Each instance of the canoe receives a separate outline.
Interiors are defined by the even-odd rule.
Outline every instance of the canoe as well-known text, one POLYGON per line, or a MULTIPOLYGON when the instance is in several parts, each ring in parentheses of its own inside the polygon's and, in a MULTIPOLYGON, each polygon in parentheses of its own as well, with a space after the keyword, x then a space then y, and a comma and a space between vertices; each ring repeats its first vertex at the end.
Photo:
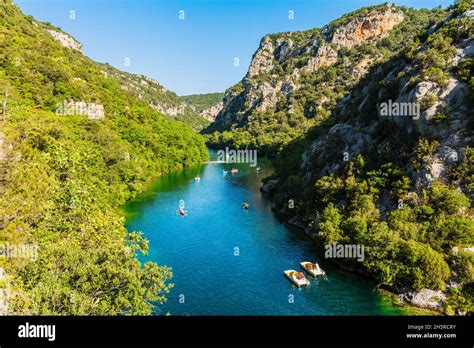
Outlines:
POLYGON ((325 271, 321 269, 317 263, 314 263, 306 261, 305 262, 301 262, 300 264, 302 268, 313 276, 315 277, 317 276, 321 276, 325 275, 325 271), (314 268, 312 266, 313 264, 314 268))
POLYGON ((309 280, 305 277, 304 276, 300 279, 299 279, 295 276, 298 274, 303 274, 300 272, 298 272, 294 270, 286 270, 285 272, 284 270, 284 275, 294 284, 299 287, 303 286, 307 286, 311 284, 310 283, 309 280))

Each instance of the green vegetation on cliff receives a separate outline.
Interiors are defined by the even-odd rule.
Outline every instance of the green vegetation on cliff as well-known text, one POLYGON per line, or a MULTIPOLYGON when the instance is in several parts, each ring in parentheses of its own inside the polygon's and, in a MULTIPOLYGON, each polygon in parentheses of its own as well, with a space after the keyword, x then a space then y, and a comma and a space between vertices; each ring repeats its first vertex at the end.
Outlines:
POLYGON ((388 32, 388 35, 380 40, 345 46, 331 43, 330 33, 352 21, 361 20, 368 14, 387 11, 387 3, 365 8, 352 12, 320 29, 268 35, 275 50, 271 69, 243 79, 244 83, 252 88, 243 88, 242 81, 225 92, 230 93, 232 102, 226 113, 240 121, 229 124, 222 124, 219 119, 207 129, 210 144, 228 144, 238 148, 256 148, 272 157, 289 142, 302 135, 329 119, 338 102, 347 96, 371 65, 389 60, 394 56, 398 55, 401 48, 416 46, 426 35, 427 30, 445 18, 447 11, 439 8, 431 10, 424 9, 420 10, 404 7, 390 7, 394 14, 399 13, 403 14, 403 21, 388 32), (334 50, 335 56, 323 54, 318 58, 322 66, 316 69, 308 69, 308 63, 315 55, 315 46, 327 46, 334 50), (293 83, 290 93, 276 89, 275 103, 270 97, 278 84, 289 80, 293 83), (258 106, 263 103, 271 101, 271 107, 261 110, 258 106), (292 47, 286 57, 282 55, 283 47, 292 47), (265 86, 261 94, 252 94, 261 87, 265 86))
POLYGON ((195 107, 195 108, 198 113, 215 105, 219 104, 222 100, 224 94, 219 92, 215 93, 201 94, 182 96, 180 98, 190 105, 195 107))
POLYGON ((274 200, 285 212, 306 222, 317 241, 323 245, 332 243, 361 244, 366 247, 366 258, 361 264, 349 259, 343 261, 347 266, 361 269, 378 280, 379 284, 400 292, 410 289, 420 290, 426 288, 444 291, 448 297, 443 308, 449 314, 474 313, 474 256, 471 249, 474 244, 474 212, 472 208, 473 143, 471 139, 472 128, 461 126, 473 123, 468 111, 473 109, 472 58, 464 57, 455 62, 456 47, 466 47, 465 43, 474 38, 473 19, 461 15, 460 9, 467 2, 461 2, 450 11, 458 16, 447 17, 446 21, 429 35, 422 35, 416 40, 408 40, 399 53, 376 64, 366 77, 353 87, 347 99, 330 110, 333 116, 304 135, 289 143, 277 156, 275 162, 280 183, 274 190, 274 200), (426 86, 426 95, 420 98, 423 117, 421 121, 386 119, 380 117, 376 106, 389 99, 396 100, 404 93, 410 95, 410 89, 425 91, 418 86, 426 86), (451 99, 441 99, 447 89, 458 99, 455 105, 451 99), (295 210, 288 209, 288 198, 297 201, 295 210), (444 112, 443 117, 428 108, 437 106, 444 112), (305 159, 303 172, 300 159, 303 151, 305 159), (456 133, 456 142, 448 137, 456 133))
POLYGON ((131 95, 146 102, 151 107, 161 113, 169 117, 183 122, 196 131, 199 131, 208 126, 209 122, 206 118, 202 117, 193 105, 175 94, 174 92, 167 90, 156 81, 145 76, 128 73, 117 69, 107 64, 101 64, 101 70, 106 76, 110 76, 117 79, 122 89, 126 90, 131 95))
POLYGON ((242 82, 226 91, 226 108, 208 131, 209 143, 256 149, 273 157, 276 172, 268 181, 266 189, 272 194, 276 209, 303 223, 321 246, 335 243, 364 245, 366 254, 363 263, 350 258, 340 261, 346 266, 370 275, 382 285, 398 292, 427 288, 444 291, 447 296, 443 309, 450 314, 474 313, 474 213, 472 207, 473 190, 472 117, 474 90, 472 53, 468 53, 474 38, 472 0, 463 0, 448 9, 419 10, 382 5, 365 8, 347 15, 323 28, 304 32, 275 34, 265 38, 253 59, 257 61, 242 82), (381 117, 378 107, 387 100, 418 103, 421 109, 417 119, 381 117), (364 18, 378 18, 381 28, 398 19, 400 12, 404 18, 385 35, 374 41, 364 39, 352 46, 353 35, 370 29, 377 21, 364 18), (320 65, 308 70, 308 64, 316 56, 320 65), (337 31, 337 45, 332 41, 337 31), (319 51, 324 40, 325 49, 319 51))

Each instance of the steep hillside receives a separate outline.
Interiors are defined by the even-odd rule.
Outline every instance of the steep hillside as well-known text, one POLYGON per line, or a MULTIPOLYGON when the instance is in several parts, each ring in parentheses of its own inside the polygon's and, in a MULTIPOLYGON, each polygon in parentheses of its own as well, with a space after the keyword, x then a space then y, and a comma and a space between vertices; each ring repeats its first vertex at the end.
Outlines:
POLYGON ((338 101, 345 97, 354 86, 376 62, 387 60, 398 52, 401 47, 412 44, 431 26, 443 18, 445 14, 443 10, 417 10, 385 4, 361 9, 332 22, 323 28, 299 32, 282 33, 265 36, 251 62, 248 73, 242 81, 226 91, 223 101, 223 108, 212 125, 206 129, 206 133, 214 133, 210 138, 211 143, 227 143, 237 147, 251 147, 273 154, 284 144, 307 131, 328 118, 338 101))
POLYGON ((207 116, 201 115, 199 111, 195 110, 195 107, 182 98, 178 97, 175 93, 167 90, 155 80, 142 75, 131 74, 117 69, 107 64, 103 64, 101 70, 106 77, 111 76, 118 80, 123 89, 132 95, 147 102, 150 107, 165 115, 184 122, 198 132, 210 124, 207 116))
POLYGON ((0 242, 9 248, 25 247, 26 252, 20 257, 0 258, 0 270, 4 270, 0 286, 7 290, 8 313, 20 314, 87 315, 148 314, 153 310, 151 303, 162 303, 169 288, 170 268, 150 263, 140 264, 136 256, 147 251, 147 242, 137 233, 128 233, 123 225, 124 219, 118 208, 146 187, 153 178, 165 173, 197 164, 207 159, 207 152, 202 138, 181 122, 172 120, 150 107, 148 102, 129 93, 119 79, 104 72, 104 65, 96 63, 82 54, 80 45, 72 37, 48 24, 41 23, 22 14, 18 7, 9 0, 0 0, 0 92, 3 103, 0 130, 0 242))
POLYGON ((473 27, 474 7, 465 12, 460 4, 440 26, 432 27, 420 43, 405 46, 401 53, 388 60, 374 65, 367 74, 333 110, 330 118, 287 146, 277 159, 278 173, 264 188, 274 194, 275 208, 287 214, 323 245, 334 243, 363 244, 366 248, 366 259, 362 264, 344 259, 345 266, 370 274, 384 286, 400 293, 400 298, 412 303, 452 313, 464 314, 473 311, 474 256, 471 249, 474 244, 474 215, 471 207, 473 195, 473 128, 474 64, 473 27), (416 105, 420 111, 411 115, 383 115, 381 106, 388 102, 401 105, 416 105), (295 202, 295 208, 289 208, 289 200, 295 202), (423 302, 416 299, 421 296, 427 297, 423 302))
POLYGON ((337 260, 343 267, 372 276, 382 286, 400 294, 401 300, 453 314, 474 313, 474 217, 472 208, 474 163, 473 158, 474 38, 472 1, 465 0, 446 10, 415 10, 385 5, 366 8, 347 15, 323 28, 299 33, 286 33, 266 36, 254 56, 248 73, 241 83, 226 91, 223 109, 209 129, 211 142, 258 149, 275 157, 276 174, 266 179, 262 190, 273 197, 275 210, 287 215, 290 222, 304 229, 322 247, 335 243, 365 246, 365 259, 362 263, 350 258, 337 260), (389 114, 385 113, 387 105, 413 107, 412 111, 404 114, 391 109, 389 114))
MULTIPOLYGON (((194 108, 174 93, 165 89, 159 82, 146 76, 128 73, 120 70, 108 64, 95 63, 104 77, 117 80, 123 90, 135 97, 144 101, 155 110, 166 116, 182 121, 191 127, 198 132, 210 124, 207 117, 199 115, 194 108)), ((58 42, 64 47, 77 52, 83 53, 83 46, 77 40, 67 33, 49 23, 45 23, 34 20, 32 17, 28 17, 29 21, 49 34, 54 40, 58 42)), ((81 81, 77 77, 75 81, 81 81)))
POLYGON ((210 121, 214 121, 218 113, 221 111, 223 103, 222 104, 223 93, 211 93, 207 94, 202 94, 183 96, 180 98, 191 106, 200 116, 205 118, 210 121))

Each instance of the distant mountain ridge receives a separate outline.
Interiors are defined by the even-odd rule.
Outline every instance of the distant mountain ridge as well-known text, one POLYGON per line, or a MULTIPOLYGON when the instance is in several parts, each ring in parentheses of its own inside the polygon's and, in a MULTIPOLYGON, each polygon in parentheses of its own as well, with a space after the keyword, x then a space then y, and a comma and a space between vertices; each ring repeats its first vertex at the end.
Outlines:
POLYGON ((216 117, 221 110, 223 105, 222 100, 224 93, 217 93, 199 94, 184 96, 179 97, 193 107, 198 114, 202 117, 206 118, 210 121, 214 121, 216 117))
POLYGON ((196 112, 193 105, 187 102, 182 98, 178 96, 173 92, 166 89, 157 81, 143 75, 132 74, 127 72, 122 71, 108 64, 102 64, 103 72, 106 76, 111 76, 117 79, 120 83, 123 89, 134 96, 147 102, 150 107, 165 115, 182 121, 190 126, 196 131, 200 131, 209 124, 208 118, 196 112))

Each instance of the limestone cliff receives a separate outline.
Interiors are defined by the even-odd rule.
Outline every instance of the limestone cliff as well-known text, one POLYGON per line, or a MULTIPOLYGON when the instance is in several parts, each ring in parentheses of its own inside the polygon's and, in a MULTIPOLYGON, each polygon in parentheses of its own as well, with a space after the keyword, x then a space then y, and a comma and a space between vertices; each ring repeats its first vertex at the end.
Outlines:
MULTIPOLYGON (((227 90, 224 97, 222 110, 218 113, 214 124, 209 128, 209 132, 227 130, 232 126, 245 127, 253 119, 252 115, 261 112, 285 110, 291 110, 291 104, 296 104, 293 99, 298 95, 298 90, 307 88, 306 81, 308 75, 313 75, 339 62, 345 64, 346 69, 352 71, 351 79, 355 80, 363 75, 376 60, 383 56, 379 54, 366 54, 350 61, 340 56, 343 51, 352 49, 369 44, 375 44, 389 35, 390 31, 404 21, 404 11, 389 4, 361 10, 343 17, 329 24, 321 29, 315 29, 304 32, 284 33, 265 36, 253 57, 246 76, 239 84, 227 90)), ((304 110, 306 119, 313 119, 318 113, 318 108, 323 108, 331 102, 324 95, 314 101, 315 107, 311 110, 304 110)), ((326 87, 333 88, 334 84, 329 80, 326 87)))
POLYGON ((58 30, 48 29, 48 31, 53 38, 57 41, 64 47, 81 52, 82 54, 83 52, 83 47, 81 43, 80 43, 71 36, 58 30))

